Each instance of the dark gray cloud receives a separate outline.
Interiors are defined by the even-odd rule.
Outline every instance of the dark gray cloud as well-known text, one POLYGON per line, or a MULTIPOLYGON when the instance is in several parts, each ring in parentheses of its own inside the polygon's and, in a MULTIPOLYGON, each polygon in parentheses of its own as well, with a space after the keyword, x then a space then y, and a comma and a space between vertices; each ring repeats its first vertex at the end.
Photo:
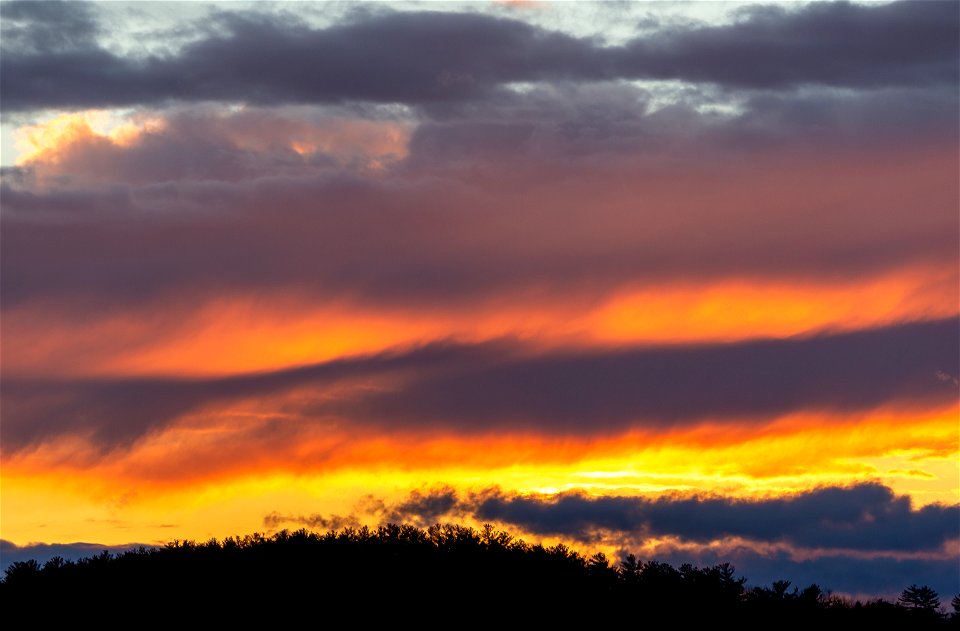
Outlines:
POLYGON ((96 47, 96 38, 101 32, 94 3, 47 0, 42 1, 14 0, 0 4, 0 35, 3 50, 38 56, 55 55, 65 52, 86 50, 96 47))
POLYGON ((456 491, 451 487, 438 487, 427 491, 415 490, 411 492, 405 500, 391 505, 385 505, 378 511, 384 521, 394 523, 413 523, 419 526, 424 527, 443 521, 463 508, 459 504, 456 491))
POLYGON ((87 435, 105 448, 126 444, 206 406, 298 391, 297 403, 284 406, 284 414, 297 416, 302 423, 344 422, 395 430, 442 428, 474 433, 510 430, 535 430, 549 434, 604 435, 637 426, 666 427, 711 419, 756 421, 803 409, 851 412, 894 402, 906 406, 947 404, 957 399, 957 386, 939 375, 960 375, 956 350, 960 344, 956 318, 857 332, 797 339, 606 350, 564 350, 533 354, 521 345, 505 341, 475 345, 436 344, 405 352, 393 352, 268 373, 213 379, 172 379, 154 378, 63 380, 27 379, 6 375, 1 385, 4 404, 3 445, 8 453, 65 433, 87 435), (365 387, 333 397, 328 390, 333 384, 364 383, 365 387))
POLYGON ((404 388, 369 393, 363 398, 326 404, 319 409, 355 419, 387 419, 407 427, 453 424, 463 429, 509 428, 578 433, 601 433, 625 429, 635 423, 667 426, 700 419, 768 417, 802 409, 845 411, 868 409, 892 400, 946 403, 956 398, 956 390, 935 376, 938 369, 957 375, 959 337, 955 318, 940 321, 814 338, 681 347, 629 349, 620 351, 559 353, 487 363, 469 363, 410 383, 404 388))
POLYGON ((504 523, 541 536, 563 536, 594 542, 599 534, 637 539, 675 537, 683 543, 705 544, 712 541, 737 538, 755 542, 785 544, 796 548, 896 553, 937 552, 949 541, 959 538, 960 505, 947 506, 934 503, 914 510, 909 496, 896 496, 891 489, 878 483, 864 483, 846 487, 826 486, 789 496, 760 499, 739 499, 712 495, 610 496, 590 496, 572 491, 548 496, 508 494, 496 489, 460 496, 453 489, 445 487, 412 492, 407 499, 390 505, 381 501, 365 511, 392 522, 436 523, 452 516, 471 515, 475 520, 504 523))
POLYGON ((358 528, 361 524, 358 518, 352 515, 347 516, 314 514, 308 515, 283 514, 278 512, 273 512, 263 517, 264 528, 275 529, 294 525, 307 528, 326 531, 333 530, 339 530, 343 528, 358 528))
MULTIPOLYGON (((0 84, 5 111, 39 108, 97 107, 153 104, 173 100, 220 100, 259 103, 326 103, 352 100, 414 104, 479 98, 507 83, 572 79, 650 78, 719 83, 730 86, 761 88, 812 84, 854 86, 956 84, 958 16, 953 4, 900 2, 888 5, 812 4, 794 9, 755 7, 732 24, 718 27, 673 27, 616 47, 537 28, 520 21, 468 13, 367 13, 324 29, 312 29, 299 23, 256 14, 227 13, 216 18, 222 29, 168 57, 123 58, 94 45, 48 50, 21 37, 5 43, 0 84)), ((42 25, 50 19, 38 15, 36 22, 42 25)), ((31 29, 39 40, 42 28, 31 29)))
POLYGON ((401 165, 415 172, 423 169, 453 177, 467 165, 486 174, 498 167, 505 173, 535 164, 550 165, 558 177, 570 177, 593 162, 631 159, 648 170, 654 160, 693 164, 701 160, 729 160, 781 151, 815 150, 825 154, 859 150, 890 151, 897 147, 936 145, 939 140, 958 137, 957 113, 960 101, 954 88, 921 90, 901 87, 850 91, 796 90, 784 92, 762 91, 731 98, 730 92, 681 87, 664 94, 653 88, 615 82, 538 84, 521 92, 505 92, 478 102, 436 104, 422 108, 429 116, 417 126, 411 140, 409 158, 401 165))
POLYGON ((778 6, 754 6, 743 11, 742 19, 725 26, 672 29, 627 44, 619 59, 623 72, 648 77, 712 82, 741 87, 778 87, 804 83, 847 87, 936 83, 953 84, 957 82, 958 67, 957 56, 960 51, 960 17, 955 4, 936 2, 895 2, 887 4, 853 4, 846 2, 812 2, 799 8, 778 6))
POLYGON ((896 497, 888 487, 870 483, 847 487, 826 487, 792 496, 758 500, 738 500, 720 497, 592 497, 570 492, 546 498, 531 496, 511 496, 495 492, 472 499, 472 511, 477 519, 507 523, 541 535, 562 535, 589 541, 602 531, 655 537, 675 536, 686 542, 702 543, 734 537, 763 542, 782 543, 797 547, 889 552, 938 551, 948 541, 959 537, 960 506, 929 505, 914 511, 909 496, 896 497))
POLYGON ((271 529, 288 528, 292 526, 301 526, 319 530, 335 530, 347 527, 360 527, 367 516, 374 516, 384 523, 400 523, 411 524, 426 528, 436 523, 447 520, 463 511, 456 492, 452 487, 438 487, 428 490, 412 490, 404 500, 394 503, 389 503, 373 496, 362 497, 353 512, 347 515, 330 515, 315 513, 307 515, 273 512, 266 515, 263 520, 264 527, 271 529))
POLYGON ((173 100, 221 100, 260 103, 327 103, 348 100, 417 103, 426 101, 477 97, 503 82, 535 77, 562 77, 599 73, 591 44, 561 34, 542 31, 521 22, 469 14, 432 12, 378 14, 319 30, 252 14, 222 14, 219 19, 227 35, 210 37, 186 46, 176 57, 129 60, 96 48, 62 54, 21 54, 16 50, 5 50, 2 66, 3 108, 18 110, 40 107, 80 107, 147 104, 173 100))

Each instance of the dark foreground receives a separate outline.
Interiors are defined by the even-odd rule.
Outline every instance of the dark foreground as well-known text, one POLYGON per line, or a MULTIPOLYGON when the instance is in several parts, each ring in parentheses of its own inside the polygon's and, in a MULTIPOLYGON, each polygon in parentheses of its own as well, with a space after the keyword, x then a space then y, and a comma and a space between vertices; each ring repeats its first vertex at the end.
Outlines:
POLYGON ((694 624, 725 628, 825 627, 830 628, 960 628, 960 617, 937 612, 936 595, 917 588, 905 590, 903 602, 853 602, 824 593, 817 585, 797 588, 785 581, 748 589, 729 564, 706 568, 637 561, 631 557, 614 566, 602 555, 586 558, 566 547, 531 545, 488 527, 479 531, 454 525, 420 528, 391 525, 373 529, 351 529, 323 534, 285 531, 271 537, 251 536, 204 543, 175 542, 158 549, 142 549, 113 556, 106 553, 74 563, 55 558, 42 566, 34 561, 11 564, 0 587, 0 609, 3 620, 46 624, 93 619, 100 627, 193 626, 198 623, 295 624, 308 627, 390 625, 436 627, 580 625, 596 628, 614 624, 636 628, 694 624))

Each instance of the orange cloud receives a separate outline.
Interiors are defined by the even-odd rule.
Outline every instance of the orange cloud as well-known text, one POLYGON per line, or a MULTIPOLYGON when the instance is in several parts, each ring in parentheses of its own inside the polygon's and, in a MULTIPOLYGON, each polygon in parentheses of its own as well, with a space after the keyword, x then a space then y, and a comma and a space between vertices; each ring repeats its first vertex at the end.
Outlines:
POLYGON ((135 117, 125 118, 105 110, 87 110, 87 111, 63 113, 47 121, 22 127, 14 131, 15 148, 19 151, 14 163, 21 166, 36 163, 48 163, 57 164, 67 159, 70 151, 77 146, 88 145, 104 147, 128 147, 136 143, 142 134, 162 132, 165 122, 160 117, 135 117))
POLYGON ((277 369, 448 338, 472 343, 512 335, 534 346, 605 346, 626 344, 729 341, 759 337, 785 337, 813 332, 852 330, 920 319, 946 318, 956 313, 957 276, 954 271, 915 269, 885 274, 855 283, 724 281, 621 289, 602 301, 590 302, 572 295, 566 303, 509 296, 482 302, 468 310, 400 308, 375 310, 343 301, 327 304, 290 292, 252 297, 224 296, 197 304, 173 299, 135 309, 90 313, 80 320, 69 310, 29 303, 5 310, 3 360, 9 373, 55 375, 222 375, 277 369))

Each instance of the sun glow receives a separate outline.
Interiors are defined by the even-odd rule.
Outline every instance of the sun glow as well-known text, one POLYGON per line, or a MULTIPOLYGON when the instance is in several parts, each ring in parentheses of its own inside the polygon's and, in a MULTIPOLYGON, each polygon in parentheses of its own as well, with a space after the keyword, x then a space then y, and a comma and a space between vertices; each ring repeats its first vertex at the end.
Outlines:
POLYGON ((518 434, 478 436, 395 435, 357 429, 307 428, 264 444, 262 437, 229 431, 229 422, 207 432, 205 441, 196 429, 174 427, 107 458, 75 442, 58 451, 52 447, 6 458, 3 470, 4 537, 21 543, 35 538, 37 531, 64 541, 96 536, 108 543, 161 540, 170 533, 163 524, 177 522, 177 536, 202 538, 263 529, 263 516, 274 511, 293 514, 351 514, 358 498, 370 495, 392 500, 441 482, 465 493, 496 485, 505 492, 552 493, 574 490, 597 495, 654 495, 679 492, 758 498, 798 492, 825 485, 847 485, 873 479, 913 498, 915 504, 953 503, 960 492, 956 406, 938 410, 880 410, 854 418, 805 413, 787 416, 770 423, 708 423, 685 429, 656 432, 635 432, 603 438, 554 437, 518 434))

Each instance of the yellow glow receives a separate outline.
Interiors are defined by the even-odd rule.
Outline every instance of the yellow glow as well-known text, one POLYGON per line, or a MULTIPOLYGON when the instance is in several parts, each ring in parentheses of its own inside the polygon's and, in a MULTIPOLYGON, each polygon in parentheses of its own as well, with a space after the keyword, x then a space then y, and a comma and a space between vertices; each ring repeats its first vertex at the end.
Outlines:
POLYGON ((719 493, 736 497, 767 497, 806 490, 821 485, 847 485, 870 480, 882 482, 920 505, 934 502, 955 503, 960 492, 960 472, 956 406, 936 411, 885 410, 852 418, 809 414, 792 415, 767 424, 741 423, 708 424, 684 430, 632 433, 598 440, 521 435, 464 437, 412 435, 394 436, 324 428, 264 444, 259 437, 231 437, 228 424, 213 424, 204 441, 195 428, 174 429, 142 442, 127 452, 100 459, 93 453, 64 460, 63 453, 80 454, 78 445, 66 445, 58 457, 51 448, 6 458, 2 472, 2 537, 21 544, 31 540, 60 541, 90 540, 116 544, 133 541, 153 542, 173 537, 205 538, 261 530, 267 513, 348 515, 368 493, 389 500, 402 498, 411 490, 445 482, 464 493, 498 484, 505 492, 556 492, 575 489, 593 494, 658 494, 666 492, 719 493))

